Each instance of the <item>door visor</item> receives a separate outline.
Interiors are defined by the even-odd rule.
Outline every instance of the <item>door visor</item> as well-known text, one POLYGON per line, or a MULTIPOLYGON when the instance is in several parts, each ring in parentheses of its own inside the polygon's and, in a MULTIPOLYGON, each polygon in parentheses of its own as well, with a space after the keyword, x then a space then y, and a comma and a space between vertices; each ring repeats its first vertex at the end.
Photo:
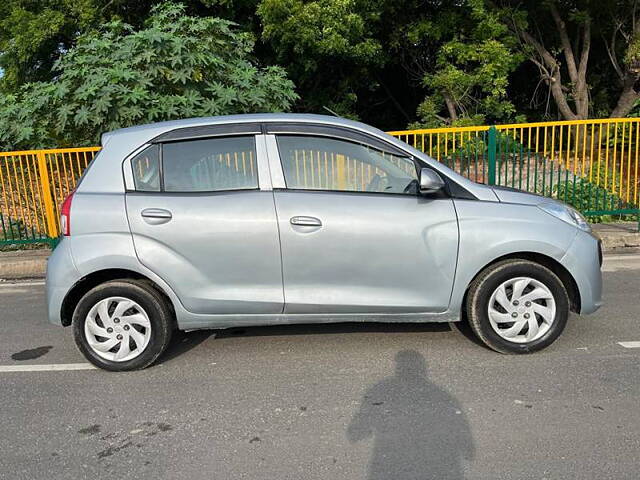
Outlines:
POLYGON ((261 124, 257 123, 239 123, 235 124, 226 124, 208 125, 180 128, 166 132, 152 139, 150 143, 154 143, 178 141, 205 138, 220 136, 241 135, 256 135, 261 134, 261 124))
POLYGON ((336 126, 332 126, 313 124, 289 123, 265 123, 266 134, 273 134, 310 135, 323 136, 350 141, 367 145, 384 152, 407 158, 408 154, 402 150, 373 136, 347 128, 336 126))

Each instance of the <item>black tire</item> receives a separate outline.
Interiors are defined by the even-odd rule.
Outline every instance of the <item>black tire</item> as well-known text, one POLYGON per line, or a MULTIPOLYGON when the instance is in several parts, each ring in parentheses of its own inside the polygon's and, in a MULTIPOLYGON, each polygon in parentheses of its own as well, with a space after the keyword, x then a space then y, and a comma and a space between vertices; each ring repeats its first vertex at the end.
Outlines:
POLYGON ((72 321, 73 333, 76 344, 81 353, 94 365, 102 369, 113 371, 128 371, 142 369, 152 364, 165 350, 170 342, 174 328, 174 320, 172 312, 164 297, 151 286, 142 281, 130 279, 120 279, 106 282, 93 288, 82 297, 75 308, 72 321), (146 312, 151 325, 151 335, 148 343, 142 352, 137 356, 127 361, 113 361, 103 358, 96 353, 89 344, 85 334, 85 321, 92 307, 102 300, 110 297, 125 297, 138 303, 146 312))
POLYGON ((531 261, 515 259, 508 259, 492 265, 481 272, 471 284, 467 295, 466 310, 469 325, 476 336, 488 347, 503 354, 521 354, 534 352, 545 348, 554 342, 565 328, 569 313, 569 299, 565 288, 561 280, 550 270, 544 266, 531 261), (519 343, 506 340, 496 332, 490 323, 488 309, 491 296, 496 289, 503 283, 513 278, 526 276, 532 278, 544 284, 550 291, 554 298, 556 305, 556 311, 554 319, 548 331, 539 338, 527 343, 519 343))

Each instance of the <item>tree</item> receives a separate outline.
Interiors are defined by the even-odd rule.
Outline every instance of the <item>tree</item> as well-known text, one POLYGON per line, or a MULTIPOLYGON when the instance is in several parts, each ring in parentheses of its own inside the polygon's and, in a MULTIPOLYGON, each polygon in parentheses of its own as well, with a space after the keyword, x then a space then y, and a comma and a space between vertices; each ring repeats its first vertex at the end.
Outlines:
POLYGON ((286 65, 288 73, 303 92, 299 109, 309 111, 323 111, 323 106, 342 115, 354 116, 354 109, 359 92, 377 87, 374 73, 385 63, 385 53, 376 33, 381 20, 379 1, 356 0, 262 0, 256 10, 263 24, 262 37, 273 49, 277 61, 282 65, 286 65))
POLYGON ((119 19, 139 27, 148 15, 152 4, 160 1, 94 0, 79 0, 75 1, 61 0, 3 0, 0 5, 0 67, 4 73, 0 81, 0 88, 5 91, 14 91, 25 83, 36 81, 46 81, 52 78, 52 67, 62 54, 74 46, 79 35, 96 28, 108 21, 119 19))
POLYGON ((138 30, 120 21, 110 22, 101 32, 85 34, 79 38, 77 45, 61 56, 54 66, 57 75, 52 81, 27 84, 15 95, 7 95, 0 102, 0 121, 5 127, 0 132, 0 141, 6 149, 24 146, 95 144, 101 132, 131 125, 185 117, 287 110, 297 97, 292 83, 280 67, 260 67, 251 59, 254 43, 250 34, 238 32, 235 24, 218 18, 187 16, 183 5, 167 3, 154 8, 144 27, 138 30))
POLYGON ((620 92, 615 106, 611 113, 611 117, 615 118, 628 116, 640 100, 640 17, 639 0, 622 0, 610 2, 608 29, 608 38, 603 34, 607 54, 615 71, 620 88, 620 92))
POLYGON ((498 13, 488 10, 482 0, 465 0, 459 4, 440 10, 436 15, 419 19, 411 24, 407 30, 408 43, 421 46, 415 53, 421 58, 415 59, 407 67, 414 70, 414 75, 421 75, 423 84, 429 93, 417 110, 421 125, 454 124, 464 123, 481 124, 487 121, 495 122, 509 120, 515 113, 515 108, 507 96, 507 88, 510 74, 525 58, 516 51, 517 44, 516 39, 501 22, 498 13), (428 53, 433 51, 437 53, 430 58, 428 53))
POLYGON ((357 0, 180 0, 180 8, 159 0, 4 0, 0 5, 0 142, 26 146, 95 141, 95 130, 183 115, 290 108, 296 111, 324 113, 328 110, 391 130, 408 124, 424 126, 515 121, 525 117, 532 121, 557 117, 568 119, 629 115, 640 110, 640 0, 357 0), (222 108, 225 89, 210 90, 211 81, 239 94, 238 101, 222 108), (240 80, 239 71, 246 71, 252 88, 240 80), (166 54, 176 59, 169 64, 161 60, 166 54), (294 98, 290 78, 300 96, 294 98), (204 105, 213 102, 218 107, 207 110, 204 105), (160 34, 162 43, 150 39, 160 34), (251 100, 254 89, 260 98, 251 100))
POLYGON ((501 11, 505 22, 522 41, 522 51, 538 69, 540 82, 546 85, 561 116, 567 120, 584 119, 605 109, 604 114, 615 117, 626 116, 640 97, 640 42, 637 0, 547 0, 543 2, 536 0, 519 1, 505 1, 501 11), (612 90, 610 80, 613 75, 617 75, 618 83, 612 90), (592 90, 596 91, 599 97, 595 109, 592 90), (597 73, 608 70, 611 74, 604 75, 597 73))
POLYGON ((285 67, 302 94, 297 109, 323 112, 323 106, 342 115, 357 117, 394 128, 402 121, 409 124, 415 117, 408 112, 415 111, 420 98, 424 100, 417 111, 422 124, 454 122, 460 117, 477 122, 487 119, 502 119, 510 117, 514 107, 506 98, 508 75, 522 59, 512 48, 516 39, 501 22, 497 13, 487 11, 482 0, 459 0, 452 2, 437 0, 406 0, 399 2, 352 0, 261 0, 258 10, 263 26, 262 37, 273 49, 276 61, 285 67))
MULTIPOLYGON (((25 83, 36 81, 47 81, 53 78, 52 67, 56 60, 75 45, 79 37, 112 21, 119 20, 138 29, 142 27, 149 16, 153 6, 163 3, 163 0, 3 0, 0 5, 0 67, 3 73, 0 83, 0 89, 10 93, 25 83)), ((241 23, 240 28, 245 31, 259 32, 255 13, 258 0, 180 0, 190 15, 200 17, 218 17, 241 23)))

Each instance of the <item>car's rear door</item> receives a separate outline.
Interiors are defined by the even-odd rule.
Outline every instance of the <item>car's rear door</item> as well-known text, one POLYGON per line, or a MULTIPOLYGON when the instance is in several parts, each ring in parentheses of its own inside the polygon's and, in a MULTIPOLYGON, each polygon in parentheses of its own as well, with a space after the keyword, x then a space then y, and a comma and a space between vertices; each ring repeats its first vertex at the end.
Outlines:
POLYGON ((330 313, 341 314, 444 312, 448 308, 455 273, 458 243, 457 219, 452 199, 444 195, 428 198, 418 195, 418 165, 415 160, 393 147, 345 133, 342 129, 319 128, 272 125, 266 137, 271 161, 273 185, 281 237, 285 299, 285 313, 316 314, 330 313))
POLYGON ((137 254, 141 263, 163 278, 174 290, 188 311, 205 314, 277 314, 283 311, 283 297, 279 237, 273 198, 259 125, 240 128, 212 128, 208 137, 206 128, 169 134, 134 157, 131 162, 136 189, 126 193, 127 212, 137 254))

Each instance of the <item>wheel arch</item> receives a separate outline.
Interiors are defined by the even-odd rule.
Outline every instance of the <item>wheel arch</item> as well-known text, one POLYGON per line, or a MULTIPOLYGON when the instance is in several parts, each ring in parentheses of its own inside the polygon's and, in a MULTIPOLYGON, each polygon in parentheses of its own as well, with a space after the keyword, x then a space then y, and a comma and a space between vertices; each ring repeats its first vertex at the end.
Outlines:
POLYGON ((506 260, 514 259, 531 261, 546 267, 559 277, 564 286, 569 298, 570 310, 575 313, 579 313, 581 306, 581 299, 579 290, 576 281, 568 270, 559 262, 550 256, 536 252, 513 252, 496 258, 479 269, 468 284, 465 291, 462 304, 462 309, 463 315, 466 315, 466 304, 469 287, 482 272, 496 263, 506 260))
POLYGON ((75 283, 65 296, 61 306, 60 318, 63 326, 70 326, 72 321, 73 313, 80 299, 89 291, 98 285, 112 280, 123 279, 128 279, 137 280, 146 283, 162 296, 171 310, 175 322, 175 308, 171 299, 161 287, 155 282, 146 276, 138 272, 132 270, 121 268, 114 268, 95 271, 88 274, 83 277, 75 283))

